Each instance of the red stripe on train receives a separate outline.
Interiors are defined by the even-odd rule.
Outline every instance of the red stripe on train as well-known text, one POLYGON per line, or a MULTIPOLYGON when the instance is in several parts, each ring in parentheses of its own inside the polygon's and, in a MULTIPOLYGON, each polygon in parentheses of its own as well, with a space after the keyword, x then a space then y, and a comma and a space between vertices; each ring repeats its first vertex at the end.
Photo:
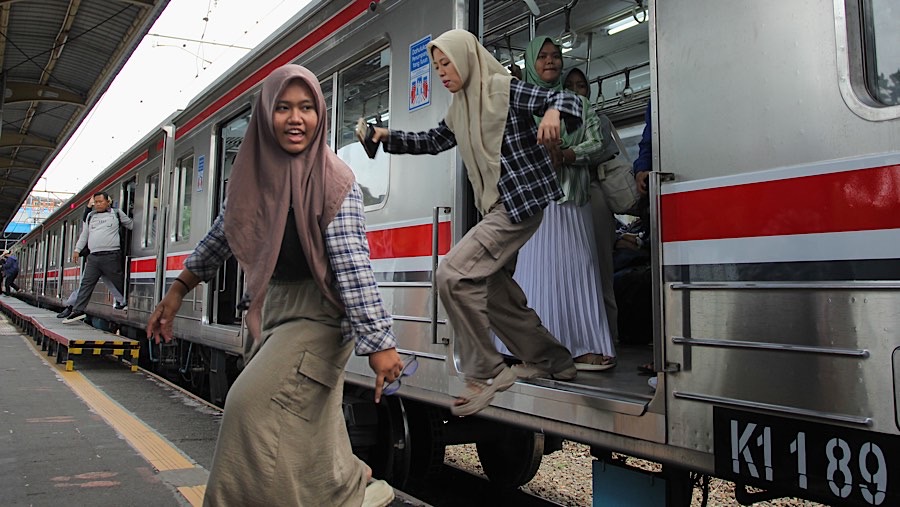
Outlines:
POLYGON ((147 259, 131 260, 131 272, 134 273, 151 272, 151 273, 156 271, 156 258, 147 259))
MULTIPOLYGON (((380 259, 414 257, 424 257, 432 255, 432 228, 431 224, 418 225, 373 231, 367 233, 371 259, 380 259)), ((443 255, 450 250, 451 232, 450 222, 441 222, 438 228, 438 254, 443 255)), ((156 271, 156 259, 131 260, 131 273, 152 273, 156 271)), ((185 260, 190 254, 167 257, 166 264, 166 271, 183 269, 185 260)))
POLYGON ((843 232, 900 228, 900 164, 882 167, 691 191, 663 195, 661 209, 662 238, 664 242, 843 232))
MULTIPOLYGON (((432 224, 419 225, 372 231, 367 233, 370 250, 370 259, 378 259, 414 257, 432 256, 432 224)), ((440 222, 438 228, 438 252, 441 256, 450 250, 451 232, 450 222, 440 222)))

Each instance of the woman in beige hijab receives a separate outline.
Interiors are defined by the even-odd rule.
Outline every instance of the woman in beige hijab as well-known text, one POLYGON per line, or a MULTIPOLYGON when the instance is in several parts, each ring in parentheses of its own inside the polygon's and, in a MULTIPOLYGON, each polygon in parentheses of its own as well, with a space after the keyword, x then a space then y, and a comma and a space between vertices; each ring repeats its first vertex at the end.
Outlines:
POLYGON ((495 393, 509 388, 517 378, 551 377, 571 380, 576 374, 571 354, 546 330, 512 277, 518 250, 536 231, 547 203, 563 196, 546 145, 559 142, 561 117, 571 127, 576 129, 582 118, 582 101, 570 92, 548 90, 514 79, 478 42, 472 34, 463 30, 450 30, 428 44, 430 58, 442 83, 454 96, 446 116, 437 127, 426 132, 414 133, 376 128, 375 141, 383 141, 385 151, 392 153, 432 154, 458 147, 475 195, 475 204, 484 217, 447 254, 437 270, 436 284, 455 331, 461 370, 465 377, 465 387, 450 411, 459 416, 471 415, 489 405, 495 393), (491 342, 491 329, 523 364, 508 368, 491 342), (535 124, 534 116, 543 117, 539 125, 535 124))
POLYGON ((251 120, 235 161, 228 188, 227 207, 198 246, 150 318, 146 333, 168 341, 172 338, 172 323, 185 295, 202 280, 209 280, 232 252, 247 273, 248 327, 255 340, 255 354, 227 393, 224 415, 203 505, 385 506, 391 502, 394 491, 382 480, 366 486, 372 470, 353 455, 341 407, 345 366, 352 351, 367 356, 376 377, 376 402, 380 397, 384 383, 397 379, 403 365, 396 350, 391 319, 383 307, 369 259, 362 195, 351 171, 327 145, 325 103, 317 78, 303 66, 287 65, 275 70, 264 80, 251 120))

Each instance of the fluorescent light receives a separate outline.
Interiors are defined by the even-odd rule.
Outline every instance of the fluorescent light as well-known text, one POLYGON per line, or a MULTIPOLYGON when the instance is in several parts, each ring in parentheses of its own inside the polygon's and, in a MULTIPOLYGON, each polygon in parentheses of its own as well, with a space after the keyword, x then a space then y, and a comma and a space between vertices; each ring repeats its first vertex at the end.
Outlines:
MULTIPOLYGON (((629 15, 629 16, 613 23, 607 26, 607 35, 613 35, 640 24, 633 15, 629 15)), ((647 18, 647 13, 645 10, 643 14, 645 21, 647 18)))

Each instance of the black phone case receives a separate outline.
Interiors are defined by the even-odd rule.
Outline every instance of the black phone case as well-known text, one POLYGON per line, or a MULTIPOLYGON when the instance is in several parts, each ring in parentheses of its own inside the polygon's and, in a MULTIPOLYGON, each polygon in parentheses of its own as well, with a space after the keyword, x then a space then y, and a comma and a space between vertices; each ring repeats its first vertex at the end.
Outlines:
POLYGON ((373 139, 375 131, 373 125, 367 125, 367 127, 364 135, 363 136, 358 128, 357 131, 357 136, 363 147, 367 155, 370 159, 374 159, 377 153, 379 143, 374 141, 373 139))

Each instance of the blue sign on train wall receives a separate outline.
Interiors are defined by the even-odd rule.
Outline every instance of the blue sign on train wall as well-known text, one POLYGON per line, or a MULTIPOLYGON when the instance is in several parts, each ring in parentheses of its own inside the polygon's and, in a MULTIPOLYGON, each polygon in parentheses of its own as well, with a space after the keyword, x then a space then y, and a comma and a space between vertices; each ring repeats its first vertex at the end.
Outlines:
POLYGON ((202 192, 203 188, 203 179, 205 167, 205 155, 199 155, 197 163, 197 171, 196 192, 202 192))
POLYGON ((431 40, 431 35, 428 35, 410 45, 409 111, 413 111, 430 105, 431 101, 431 66, 427 50, 427 45, 431 40))

